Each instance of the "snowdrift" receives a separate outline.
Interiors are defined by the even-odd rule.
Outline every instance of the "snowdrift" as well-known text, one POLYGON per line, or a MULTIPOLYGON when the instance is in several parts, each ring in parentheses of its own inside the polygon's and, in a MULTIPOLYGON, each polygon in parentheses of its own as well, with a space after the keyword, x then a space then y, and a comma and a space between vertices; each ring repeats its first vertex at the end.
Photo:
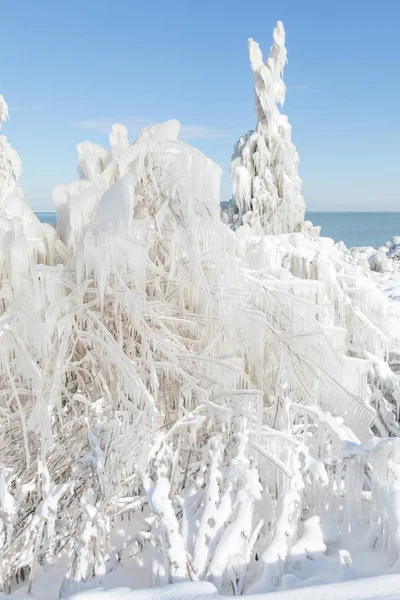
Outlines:
MULTIPOLYGON (((35 590, 35 574, 55 565, 64 569, 60 598, 101 583, 124 566, 141 579, 130 587, 157 586, 188 581, 207 581, 221 594, 262 593, 315 582, 338 581, 361 574, 350 551, 359 538, 379 572, 397 571, 400 557, 399 398, 400 310, 379 288, 366 258, 319 236, 319 229, 305 222, 297 153, 291 141, 288 120, 277 110, 286 93, 281 74, 286 56, 283 25, 278 23, 270 56, 265 64, 258 45, 249 41, 256 96, 257 128, 239 140, 231 160, 235 208, 221 221, 219 199, 220 168, 200 152, 178 140, 180 123, 172 121, 146 128, 131 145, 123 125, 112 126, 109 150, 86 141, 78 146, 78 181, 54 189, 58 230, 40 223, 25 202, 18 183, 20 160, 5 138, 0 136, 0 461, 0 589, 7 594, 25 585, 35 590)), ((0 98, 1 121, 7 114, 6 103, 0 98)))

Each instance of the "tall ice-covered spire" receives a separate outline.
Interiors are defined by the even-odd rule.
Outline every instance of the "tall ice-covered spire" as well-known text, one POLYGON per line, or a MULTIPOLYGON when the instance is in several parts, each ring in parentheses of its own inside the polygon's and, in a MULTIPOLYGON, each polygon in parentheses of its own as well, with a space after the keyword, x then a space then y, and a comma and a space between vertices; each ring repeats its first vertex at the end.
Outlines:
POLYGON ((273 34, 274 41, 268 59, 264 62, 261 50, 257 42, 251 39, 248 42, 251 66, 254 78, 254 83, 257 123, 256 129, 241 137, 235 147, 231 165, 231 171, 233 186, 233 199, 244 222, 260 227, 268 234, 275 234, 299 231, 304 220, 305 205, 301 192, 301 180, 298 174, 299 158, 295 147, 291 140, 291 127, 287 117, 280 112, 278 105, 283 105, 285 99, 286 87, 282 78, 283 71, 286 61, 285 32, 282 22, 278 21, 273 34))

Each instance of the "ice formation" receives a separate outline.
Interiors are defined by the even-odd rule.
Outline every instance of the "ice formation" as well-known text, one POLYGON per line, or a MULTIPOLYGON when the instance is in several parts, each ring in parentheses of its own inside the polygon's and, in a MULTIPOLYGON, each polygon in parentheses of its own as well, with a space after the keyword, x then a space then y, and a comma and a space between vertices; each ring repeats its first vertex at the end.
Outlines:
POLYGON ((240 142, 231 168, 235 194, 243 219, 234 232, 220 218, 219 198, 220 168, 199 151, 178 140, 179 122, 171 121, 146 128, 131 145, 123 125, 112 126, 109 150, 86 141, 78 146, 78 182, 56 187, 57 232, 35 222, 19 188, 16 156, 7 143, 1 146, 0 159, 6 184, 1 187, 0 418, 0 589, 7 593, 24 584, 34 588, 35 574, 55 563, 67 565, 59 596, 65 597, 109 576, 123 565, 139 569, 145 586, 209 580, 219 592, 238 595, 295 587, 314 581, 310 566, 319 567, 319 584, 329 576, 337 581, 358 573, 344 544, 360 535, 382 571, 400 562, 399 440, 400 380, 397 370, 400 342, 400 308, 379 289, 366 257, 320 236, 318 228, 302 221, 304 208, 289 127, 275 105, 285 97, 281 73, 286 56, 282 23, 277 24, 270 59, 264 65, 257 44, 250 43, 257 99, 258 129, 240 142))
POLYGON ((291 140, 291 127, 286 116, 280 113, 278 104, 283 105, 285 99, 286 87, 281 76, 286 62, 285 31, 282 23, 278 22, 273 35, 274 40, 268 60, 264 63, 262 53, 258 44, 253 39, 248 40, 251 66, 253 72, 257 123, 256 129, 241 137, 235 146, 231 166, 233 189, 233 201, 238 207, 242 219, 263 230, 266 235, 299 231, 304 220, 305 205, 301 192, 301 180, 298 174, 299 157, 291 140))

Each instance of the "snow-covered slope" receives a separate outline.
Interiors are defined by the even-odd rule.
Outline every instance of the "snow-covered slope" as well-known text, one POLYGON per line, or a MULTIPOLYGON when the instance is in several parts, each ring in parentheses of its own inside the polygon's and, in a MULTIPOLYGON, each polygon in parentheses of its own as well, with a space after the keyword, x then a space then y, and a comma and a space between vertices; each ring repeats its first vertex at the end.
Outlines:
POLYGON ((232 172, 242 220, 233 232, 220 218, 219 195, 220 168, 200 152, 178 140, 180 124, 175 120, 146 128, 131 145, 123 125, 112 126, 109 150, 86 141, 78 146, 78 181, 55 188, 58 228, 45 227, 34 219, 18 185, 19 161, 7 141, 1 146, 0 235, 0 378, 0 587, 18 598, 28 590, 45 599, 43 579, 55 577, 61 598, 95 585, 118 585, 123 576, 131 589, 189 581, 210 582, 222 594, 262 593, 397 571, 400 558, 399 401, 400 305, 387 297, 378 286, 367 257, 319 236, 319 229, 302 220, 304 208, 297 171, 297 159, 287 124, 275 105, 285 94, 281 74, 286 55, 283 26, 278 22, 270 58, 265 65, 255 43, 249 43, 257 98, 257 135, 246 136, 233 157, 232 172))

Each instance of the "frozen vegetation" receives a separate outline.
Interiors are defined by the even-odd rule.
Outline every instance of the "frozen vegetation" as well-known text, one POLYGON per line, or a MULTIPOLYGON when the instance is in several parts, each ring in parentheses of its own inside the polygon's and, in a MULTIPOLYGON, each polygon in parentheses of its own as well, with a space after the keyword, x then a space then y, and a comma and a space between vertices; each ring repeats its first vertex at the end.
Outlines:
MULTIPOLYGON (((87 141, 78 145, 78 181, 54 189, 58 229, 40 223, 24 200, 18 183, 21 161, 4 136, 0 136, 0 591, 24 599, 29 591, 39 600, 58 597, 134 599, 200 598, 217 593, 233 595, 277 592, 277 599, 291 597, 289 590, 316 584, 334 584, 328 597, 383 598, 399 585, 395 575, 359 587, 348 580, 400 571, 400 305, 385 293, 400 251, 396 240, 380 251, 352 250, 319 235, 319 228, 305 221, 297 156, 287 118, 279 112, 286 93, 282 73, 286 58, 283 24, 278 22, 269 58, 264 63, 259 46, 250 39, 249 46, 255 89, 257 126, 237 142, 232 159, 233 202, 219 214, 220 167, 178 138, 180 123, 174 120, 146 128, 132 144, 123 125, 112 126, 109 150, 87 141), (147 588, 177 583, 157 592, 86 592, 93 586, 147 588)), ((7 117, 7 103, 0 96, 0 121, 7 117)))

